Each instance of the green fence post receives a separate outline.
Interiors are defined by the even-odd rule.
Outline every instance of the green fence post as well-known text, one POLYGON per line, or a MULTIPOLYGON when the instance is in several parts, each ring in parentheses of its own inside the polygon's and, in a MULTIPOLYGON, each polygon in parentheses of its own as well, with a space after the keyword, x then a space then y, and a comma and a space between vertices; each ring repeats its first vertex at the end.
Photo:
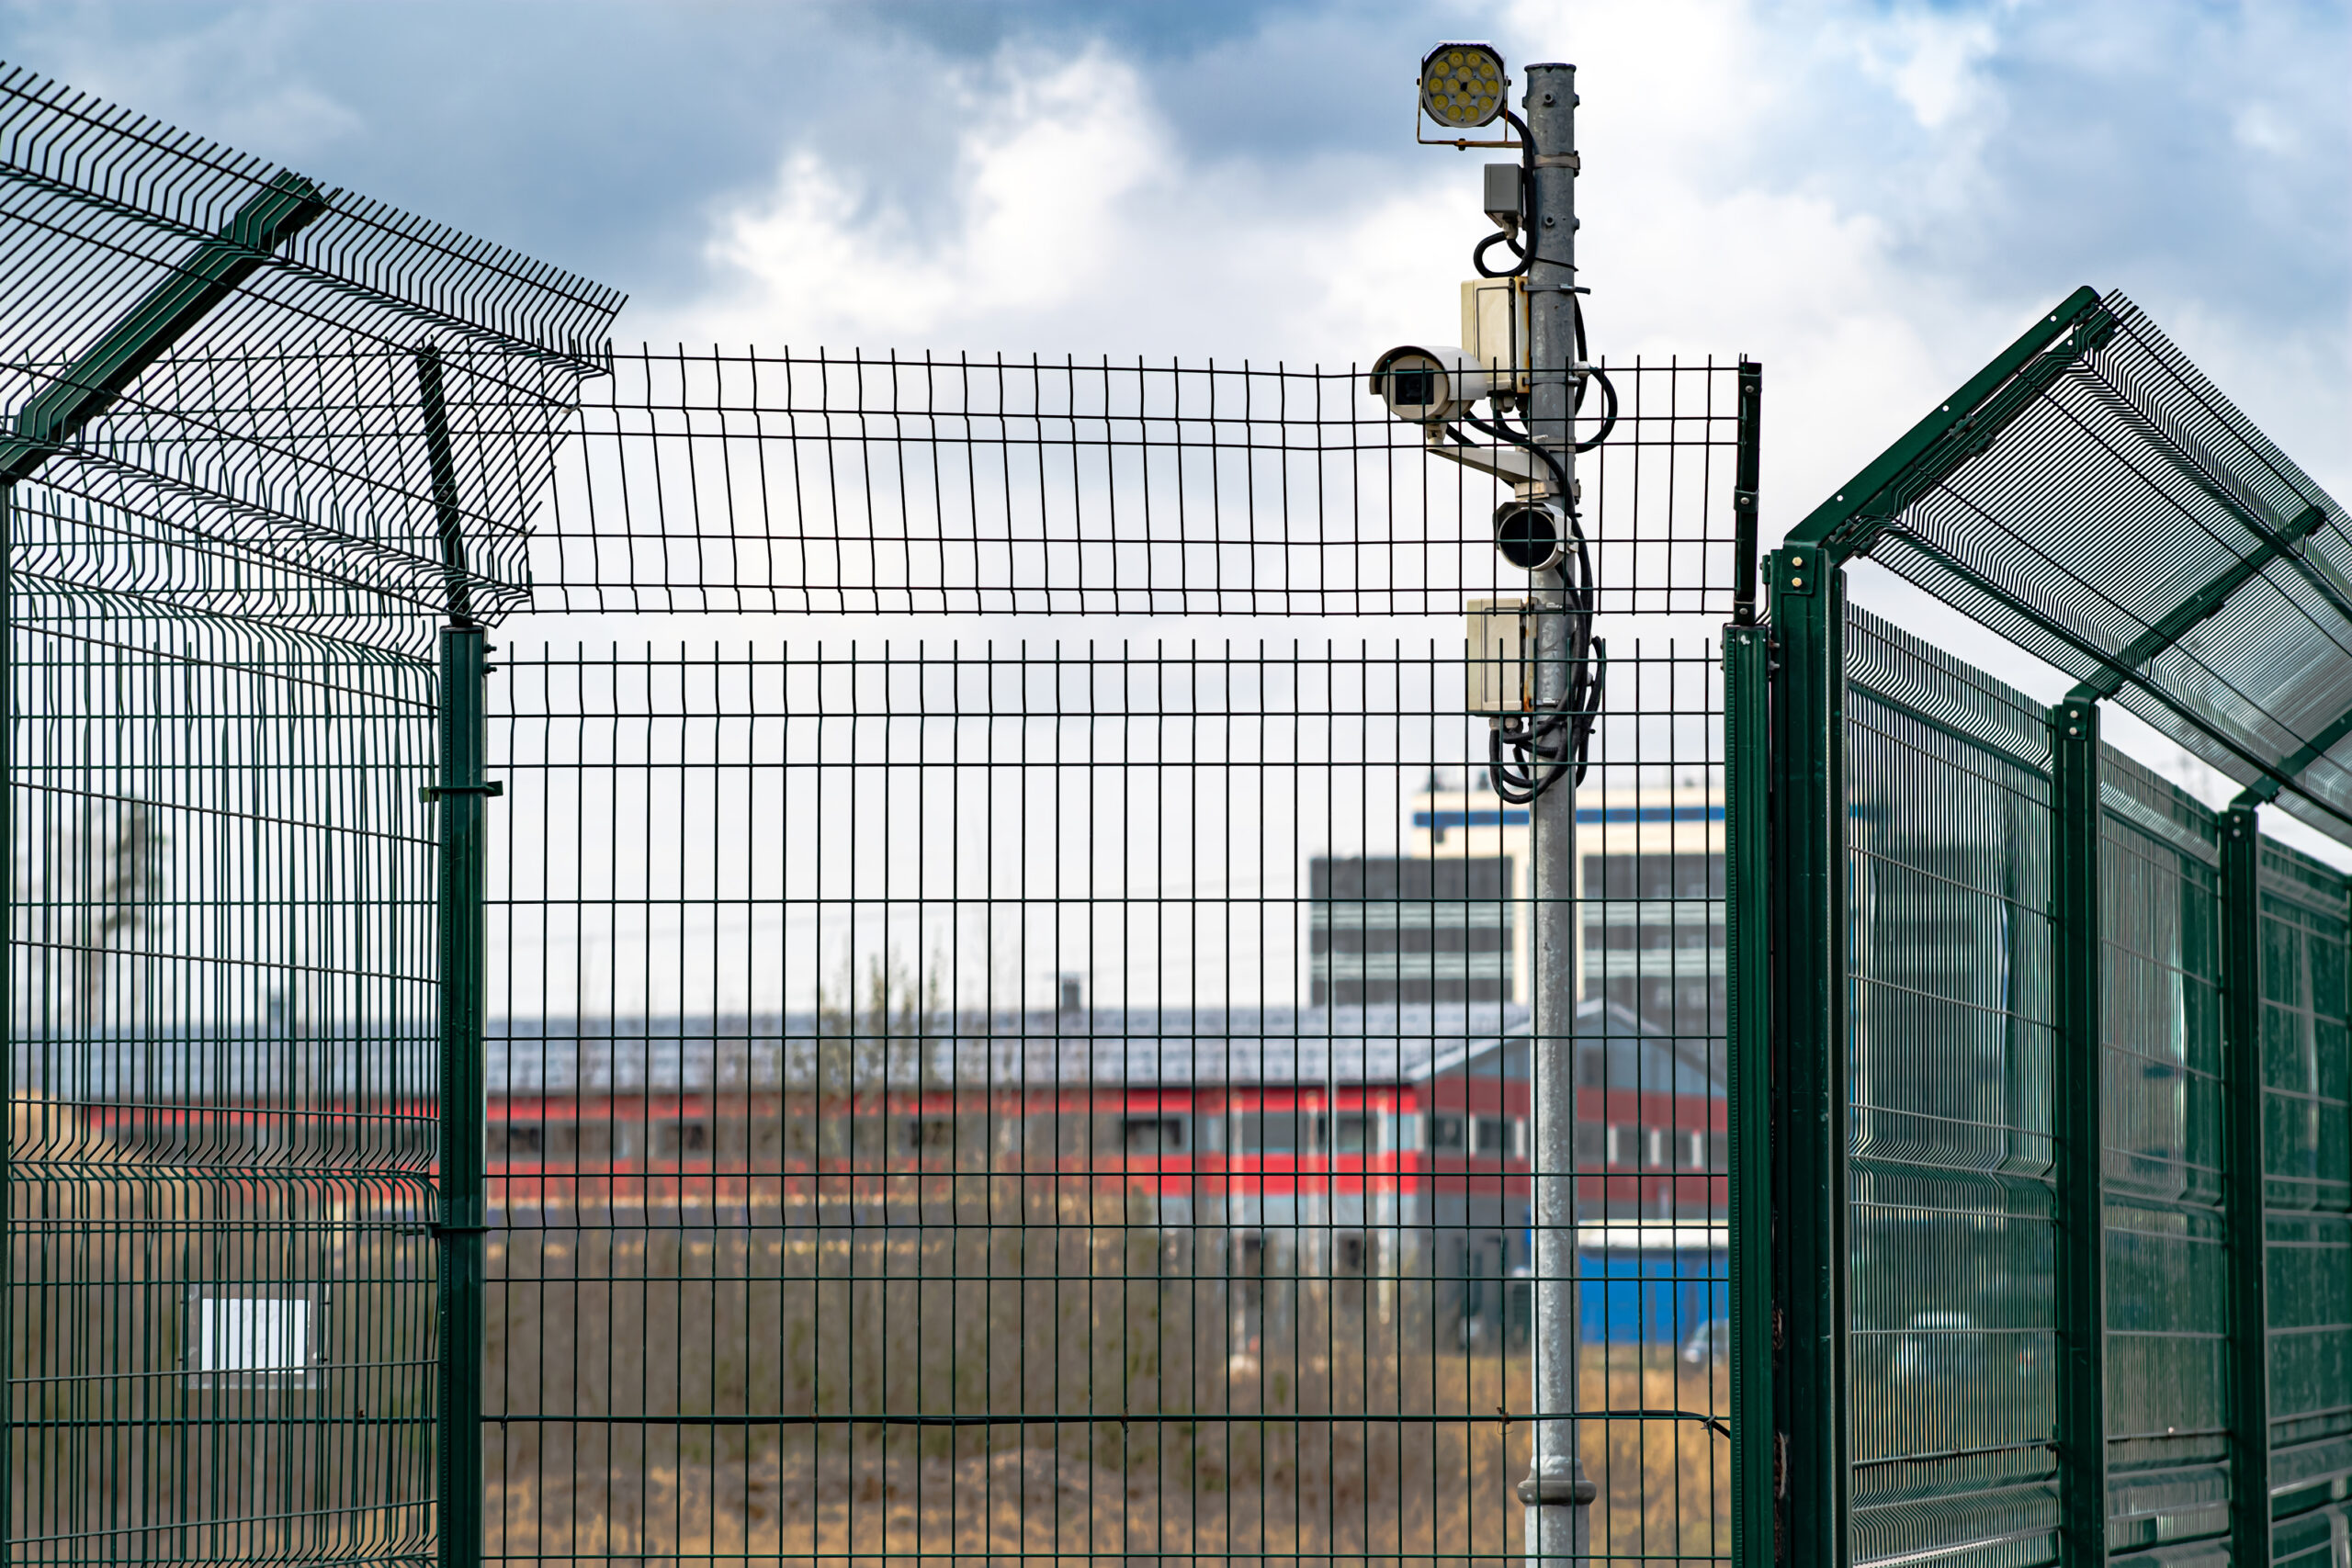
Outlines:
POLYGON ((1848 1344, 1846 908, 1844 575, 1821 550, 1798 546, 1775 551, 1767 563, 1775 663, 1770 719, 1772 1077, 1774 1263, 1775 1439, 1773 1490, 1780 1517, 1778 1558, 1815 1568, 1841 1568, 1851 1560, 1848 1344))
POLYGON ((429 470, 445 570, 448 623, 440 633, 439 784, 426 793, 439 803, 439 1203, 438 1254, 439 1311, 436 1427, 439 1562, 442 1568, 475 1568, 482 1560, 481 1407, 484 1230, 486 1224, 484 1050, 486 801, 503 788, 484 780, 486 632, 470 619, 463 524, 438 350, 429 345, 415 353, 429 470))
POLYGON ((1770 954, 1768 848, 1770 645, 1764 628, 1736 624, 1724 629, 1726 931, 1730 1242, 1733 1555, 1736 1568, 1768 1568, 1774 1559, 1771 1202, 1770 958, 1770 954))
POLYGON ((2269 1388, 2267 1289, 2267 1192, 2264 1139, 2265 1096, 2261 1035, 2264 1003, 2261 969, 2260 841, 2257 809, 2244 803, 2234 805, 2221 817, 2221 858, 2223 1067, 2228 1111, 2222 1190, 2233 1258, 2230 1291, 2233 1361, 2232 1510, 2234 1563, 2261 1565, 2271 1562, 2269 1388))
POLYGON ((483 779, 486 736, 483 696, 487 634, 479 626, 447 626, 440 634, 441 675, 439 784, 426 792, 439 806, 438 952, 440 971, 437 1409, 438 1562, 445 1568, 470 1568, 481 1561, 481 1399, 485 1205, 483 1017, 486 796, 497 790, 483 779))
POLYGON ((2057 1321, 2061 1348, 2058 1428, 2065 1561, 2070 1568, 2104 1568, 2109 1553, 2106 1411, 2107 1347, 2103 1102, 2101 808, 2098 713, 2095 701, 2079 691, 2049 711, 2052 764, 2053 1013, 2055 1025, 2055 1195, 2057 1213, 2057 1321))

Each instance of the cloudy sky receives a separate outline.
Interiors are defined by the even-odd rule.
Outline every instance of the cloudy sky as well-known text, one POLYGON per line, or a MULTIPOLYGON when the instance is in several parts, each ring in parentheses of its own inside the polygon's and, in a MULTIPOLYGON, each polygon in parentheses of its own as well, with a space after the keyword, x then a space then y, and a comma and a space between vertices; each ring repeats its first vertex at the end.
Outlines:
POLYGON ((0 56, 313 174, 512 243, 628 290, 626 338, 1347 362, 1450 320, 1467 243, 1480 233, 1474 155, 1412 143, 1411 80, 1419 51, 1438 37, 1490 37, 1513 62, 1563 58, 1580 67, 1583 253, 1598 346, 1611 353, 1749 352, 1770 368, 1770 508, 1784 525, 2042 308, 2082 282, 2131 291, 2290 450, 2341 494, 2352 485, 2352 6, 2184 0, 1895 4, 1663 0, 1499 5, 1250 3, 587 4, 203 5, 16 5, 0 11, 0 56))
POLYGON ((2041 310, 2082 282, 2132 293, 2265 428, 2339 496, 2352 487, 2352 6, 2215 0, 1531 0, 1496 5, 1193 0, 1190 3, 594 4, 208 5, 0 6, 0 56, 333 182, 433 215, 625 288, 624 340, 1348 363, 1451 324, 1468 244, 1481 233, 1476 155, 1413 144, 1412 77, 1420 51, 1440 37, 1489 37, 1514 61, 1565 59, 1579 66, 1583 267, 1597 348, 1611 355, 1750 353, 1769 367, 1766 525, 1783 529, 2041 310))

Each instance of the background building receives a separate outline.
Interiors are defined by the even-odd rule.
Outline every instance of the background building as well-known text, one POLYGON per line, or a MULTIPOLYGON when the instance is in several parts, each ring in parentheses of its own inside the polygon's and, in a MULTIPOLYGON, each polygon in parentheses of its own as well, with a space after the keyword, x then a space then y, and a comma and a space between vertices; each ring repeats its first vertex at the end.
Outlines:
MULTIPOLYGON (((1528 808, 1506 804, 1484 784, 1483 770, 1471 789, 1428 789, 1411 799, 1401 855, 1317 858, 1309 862, 1306 991, 1311 1003, 1501 1000, 1530 1007, 1528 808)), ((1652 1032, 1686 1040, 1722 1035, 1725 1018, 1723 806, 1716 794, 1696 784, 1625 792, 1581 790, 1577 814, 1586 959, 1580 977, 1580 1000, 1607 1000, 1628 1010, 1652 1032)))

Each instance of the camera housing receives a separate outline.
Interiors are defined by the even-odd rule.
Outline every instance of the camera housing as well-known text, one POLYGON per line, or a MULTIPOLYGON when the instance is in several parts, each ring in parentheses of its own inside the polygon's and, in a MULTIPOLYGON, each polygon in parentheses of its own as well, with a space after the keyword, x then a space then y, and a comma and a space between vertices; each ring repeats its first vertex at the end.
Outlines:
POLYGON ((1407 344, 1388 349, 1374 361, 1367 389, 1384 400, 1391 414, 1401 421, 1426 425, 1443 425, 1468 414, 1478 401, 1510 389, 1485 365, 1458 346, 1407 344))
POLYGON ((1494 536, 1497 550, 1510 565, 1533 572, 1559 567, 1565 557, 1569 532, 1567 517, 1562 506, 1551 498, 1516 499, 1498 507, 1494 515, 1494 536))

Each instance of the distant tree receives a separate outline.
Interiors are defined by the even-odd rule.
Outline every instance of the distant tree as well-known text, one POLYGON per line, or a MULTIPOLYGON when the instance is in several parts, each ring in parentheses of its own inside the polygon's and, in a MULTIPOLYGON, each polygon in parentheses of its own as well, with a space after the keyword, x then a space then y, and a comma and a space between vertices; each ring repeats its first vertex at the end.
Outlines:
POLYGON ((940 1077, 933 1040, 946 1032, 948 1014, 941 979, 944 965, 936 953, 927 961, 920 986, 899 955, 888 953, 869 957, 860 997, 851 959, 845 954, 832 982, 820 982, 817 1008, 819 1042, 814 1057, 815 1089, 822 1096, 851 1094, 897 1085, 931 1084, 940 1077))

